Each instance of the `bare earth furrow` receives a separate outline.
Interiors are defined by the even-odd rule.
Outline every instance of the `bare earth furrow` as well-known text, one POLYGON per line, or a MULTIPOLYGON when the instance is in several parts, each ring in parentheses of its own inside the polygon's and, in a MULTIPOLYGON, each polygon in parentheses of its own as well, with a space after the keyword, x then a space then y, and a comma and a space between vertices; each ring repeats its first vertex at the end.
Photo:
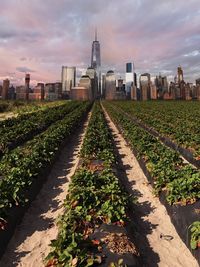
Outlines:
POLYGON ((170 218, 167 213, 166 209, 160 202, 158 198, 154 197, 152 188, 139 165, 137 160, 123 137, 106 112, 106 117, 113 134, 115 143, 121 159, 124 166, 126 166, 127 184, 129 191, 133 191, 138 197, 138 202, 133 213, 133 220, 135 221, 136 235, 140 252, 144 262, 143 267, 154 267, 158 266, 163 267, 199 267, 195 259, 190 252, 177 233, 175 228, 171 222, 170 218), (170 241, 160 237, 161 234, 174 237, 170 241))
POLYGON ((31 205, 28 211, 25 215, 20 225, 16 229, 15 233, 9 244, 5 253, 0 262, 0 266, 5 267, 17 266, 18 267, 40 267, 44 266, 43 261, 44 257, 49 253, 50 249, 49 245, 51 240, 56 238, 58 231, 56 224, 56 220, 59 215, 63 213, 63 207, 62 205, 67 193, 69 182, 77 167, 79 160, 79 152, 81 147, 91 113, 89 114, 87 120, 82 128, 75 132, 74 135, 62 150, 48 177, 47 181, 42 188, 35 201, 31 205))

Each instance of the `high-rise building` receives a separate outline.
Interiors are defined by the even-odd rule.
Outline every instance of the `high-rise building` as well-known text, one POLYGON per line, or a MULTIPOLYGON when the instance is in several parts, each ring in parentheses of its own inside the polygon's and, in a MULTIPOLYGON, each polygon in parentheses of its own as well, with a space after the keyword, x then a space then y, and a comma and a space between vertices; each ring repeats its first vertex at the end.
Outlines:
POLYGON ((137 89, 135 85, 132 85, 131 88, 131 100, 138 100, 137 91, 137 89))
POLYGON ((117 91, 123 91, 123 78, 122 80, 121 78, 117 80, 117 91))
POLYGON ((97 39, 97 31, 95 31, 95 41, 93 41, 92 46, 91 64, 91 67, 95 69, 99 69, 101 65, 100 49, 100 44, 98 40, 97 39))
POLYGON ((108 100, 113 100, 115 99, 116 89, 116 80, 114 72, 111 70, 107 72, 106 76, 105 87, 106 87, 105 90, 105 98, 108 100))
POLYGON ((183 71, 181 67, 180 65, 177 69, 178 81, 178 83, 182 82, 183 80, 184 82, 183 71))
POLYGON ((2 98, 2 89, 3 89, 1 84, 0 87, 0 95, 2 98))
POLYGON ((15 91, 15 89, 13 85, 10 87, 9 86, 8 93, 8 99, 13 100, 14 100, 16 96, 15 91))
POLYGON ((30 74, 25 74, 25 92, 26 90, 25 95, 26 93, 25 99, 28 100, 29 99, 29 95, 30 81, 30 74))
POLYGON ((97 74, 95 69, 91 67, 89 67, 86 72, 86 75, 90 77, 91 81, 91 88, 92 94, 92 98, 95 99, 97 98, 98 88, 98 81, 97 74))
POLYGON ((97 39, 97 31, 95 31, 95 41, 93 41, 92 45, 91 62, 91 67, 96 70, 98 81, 98 94, 100 95, 102 93, 101 90, 101 60, 100 47, 100 43, 97 39))
POLYGON ((135 79, 134 74, 134 64, 132 63, 126 63, 126 71, 125 80, 126 86, 125 84, 126 88, 126 91, 127 95, 130 95, 131 91, 131 88, 134 84, 135 79))
POLYGON ((33 92, 31 93, 29 93, 29 99, 32 100, 44 100, 44 94, 45 96, 44 87, 44 83, 38 83, 37 86, 36 85, 33 89, 33 92))
POLYGON ((150 98, 150 90, 151 82, 151 78, 149 73, 145 73, 141 75, 140 78, 140 84, 141 96, 141 100, 149 100, 150 98))
POLYGON ((2 99, 7 99, 8 97, 8 93, 10 82, 8 79, 4 79, 6 80, 3 80, 2 95, 2 99))
POLYGON ((93 100, 92 90, 91 85, 91 80, 89 76, 87 75, 83 75, 80 80, 79 83, 79 87, 83 87, 87 89, 88 93, 88 99, 86 100, 93 100))
POLYGON ((199 77, 196 81, 196 85, 200 85, 200 79, 199 77))
POLYGON ((196 88, 196 96, 197 100, 200 100, 200 85, 197 85, 196 88))
POLYGON ((106 76, 104 73, 102 76, 102 97, 105 98, 106 84, 106 76))
POLYGON ((167 93, 168 89, 168 83, 167 78, 166 76, 162 76, 160 73, 158 77, 157 75, 155 79, 155 84, 157 88, 158 98, 161 99, 162 99, 166 91, 167 93))
POLYGON ((62 84, 62 93, 70 95, 71 88, 74 87, 75 87, 76 83, 76 67, 72 67, 62 66, 62 78, 61 76, 62 84))

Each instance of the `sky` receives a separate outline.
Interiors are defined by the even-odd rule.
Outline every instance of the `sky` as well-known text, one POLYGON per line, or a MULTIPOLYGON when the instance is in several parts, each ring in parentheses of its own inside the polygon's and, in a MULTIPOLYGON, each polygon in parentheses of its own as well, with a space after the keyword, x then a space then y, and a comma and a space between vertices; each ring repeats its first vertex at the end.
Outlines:
POLYGON ((101 55, 102 69, 104 73, 111 69, 119 76, 124 77, 125 69, 125 63, 133 61, 138 74, 149 72, 153 77, 158 74, 167 75, 169 80, 173 80, 176 73, 177 66, 181 65, 184 71, 185 81, 195 83, 195 79, 200 77, 200 0, 108 0, 4 0, 0 0, 0 83, 3 79, 9 78, 12 84, 23 84, 25 73, 31 73, 31 83, 44 82, 53 82, 61 80, 61 66, 76 66, 78 75, 84 74, 84 70, 90 65, 91 57, 91 47, 94 36, 95 26, 98 30, 98 39, 101 45, 101 55))

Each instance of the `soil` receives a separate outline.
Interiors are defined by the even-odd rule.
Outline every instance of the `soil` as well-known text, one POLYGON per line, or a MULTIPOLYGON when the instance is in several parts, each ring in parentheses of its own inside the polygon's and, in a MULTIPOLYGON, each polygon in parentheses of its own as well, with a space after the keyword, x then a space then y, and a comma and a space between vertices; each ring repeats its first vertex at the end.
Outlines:
POLYGON ((88 122, 91 114, 90 113, 82 129, 76 130, 69 143, 64 147, 58 159, 55 163, 48 177, 47 181, 42 188, 36 199, 32 204, 22 220, 21 224, 17 227, 14 235, 9 243, 5 253, 0 261, 0 266, 5 267, 17 266, 18 267, 44 267, 43 260, 48 254, 50 250, 49 244, 51 240, 56 238, 58 231, 56 224, 56 221, 59 215, 63 213, 63 207, 62 205, 67 193, 69 182, 77 167, 79 160, 79 153, 88 122))
POLYGON ((134 228, 129 230, 134 231, 134 238, 141 257, 142 257, 143 263, 142 267, 198 267, 198 263, 181 239, 177 233, 175 228, 172 223, 164 205, 161 204, 158 198, 154 196, 152 187, 141 169, 137 160, 125 140, 109 117, 106 112, 106 117, 113 134, 115 145, 116 145, 121 163, 124 167, 126 175, 122 177, 123 181, 122 181, 128 191, 138 197, 137 203, 131 211, 134 228))

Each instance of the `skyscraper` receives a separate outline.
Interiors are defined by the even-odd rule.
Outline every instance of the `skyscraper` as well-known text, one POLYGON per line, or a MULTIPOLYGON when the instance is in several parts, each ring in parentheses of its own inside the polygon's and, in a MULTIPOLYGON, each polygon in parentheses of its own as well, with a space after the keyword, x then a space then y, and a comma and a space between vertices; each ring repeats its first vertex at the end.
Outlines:
POLYGON ((130 95, 131 90, 131 86, 135 85, 135 78, 136 80, 134 73, 134 64, 129 62, 130 63, 126 63, 126 73, 125 77, 126 89, 126 94, 129 95, 130 95))
POLYGON ((146 100, 150 99, 150 92, 151 78, 149 73, 145 73, 141 75, 140 78, 140 82, 141 98, 142 100, 146 100))
POLYGON ((67 93, 69 96, 72 86, 73 88, 76 84, 76 67, 72 67, 62 66, 62 91, 63 93, 67 93))
POLYGON ((10 83, 11 82, 7 79, 3 80, 2 95, 2 99, 7 99, 8 97, 8 91, 10 83))
POLYGON ((96 70, 98 81, 98 93, 100 96, 101 92, 101 63, 100 48, 100 44, 98 40, 97 42, 97 29, 95 32, 95 41, 93 41, 92 46, 91 63, 91 67, 96 70))
POLYGON ((113 100, 115 99, 116 89, 116 78, 114 72, 111 70, 107 72, 106 76, 105 87, 106 85, 105 92, 105 98, 108 100, 113 100))
POLYGON ((99 69, 101 65, 100 49, 100 44, 98 40, 97 42, 97 31, 95 31, 95 41, 93 41, 92 46, 91 64, 91 67, 95 69, 99 69))
POLYGON ((25 94, 25 99, 28 100, 29 98, 29 94, 30 80, 30 74, 26 73, 28 74, 25 74, 25 92, 26 96, 25 94))

